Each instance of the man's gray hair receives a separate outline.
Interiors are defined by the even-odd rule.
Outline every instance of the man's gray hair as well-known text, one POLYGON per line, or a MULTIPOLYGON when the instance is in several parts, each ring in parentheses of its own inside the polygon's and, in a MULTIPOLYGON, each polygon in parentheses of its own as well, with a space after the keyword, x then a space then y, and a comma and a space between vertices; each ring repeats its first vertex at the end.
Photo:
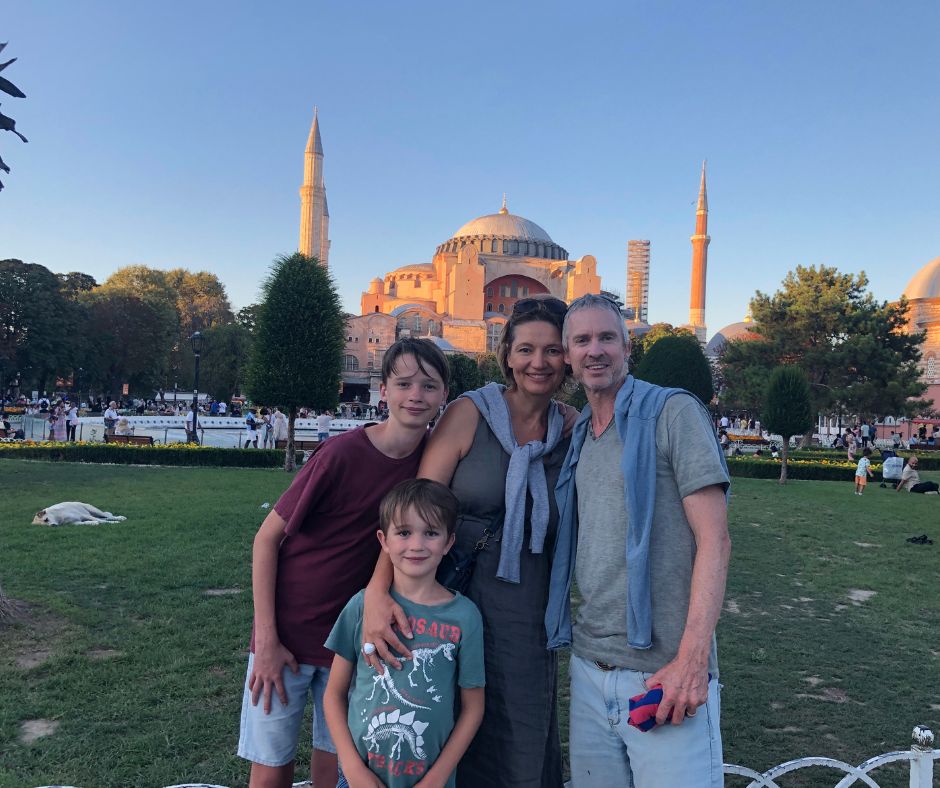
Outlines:
POLYGON ((602 295, 592 294, 586 294, 571 302, 566 313, 562 331, 562 343, 564 347, 568 348, 568 340, 569 320, 572 314, 578 311, 586 309, 600 309, 609 311, 616 316, 616 320, 624 346, 629 342, 625 329, 623 316, 618 305, 612 299, 602 295))

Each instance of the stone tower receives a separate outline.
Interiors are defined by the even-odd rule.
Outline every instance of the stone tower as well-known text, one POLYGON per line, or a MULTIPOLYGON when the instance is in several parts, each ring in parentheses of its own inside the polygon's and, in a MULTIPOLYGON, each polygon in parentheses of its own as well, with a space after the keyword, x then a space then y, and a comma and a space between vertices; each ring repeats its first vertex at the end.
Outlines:
POLYGON ((703 161, 697 208, 695 234, 690 238, 693 250, 692 259, 689 324, 699 341, 704 344, 706 337, 705 310, 707 262, 707 253, 710 237, 707 233, 707 221, 708 213, 706 183, 706 165, 703 161))
POLYGON ((301 208, 299 251, 308 257, 317 257, 322 265, 327 267, 330 244, 328 236, 329 215, 323 173, 323 162, 324 156, 318 122, 318 114, 316 108, 305 151, 304 180, 300 188, 301 208))

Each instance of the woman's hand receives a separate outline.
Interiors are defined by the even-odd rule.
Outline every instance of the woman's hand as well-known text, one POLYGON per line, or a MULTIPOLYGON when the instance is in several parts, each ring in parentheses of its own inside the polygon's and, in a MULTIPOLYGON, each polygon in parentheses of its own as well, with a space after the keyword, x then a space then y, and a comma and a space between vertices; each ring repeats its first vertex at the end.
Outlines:
POLYGON ((559 413, 564 417, 563 433, 563 437, 567 438, 571 435, 575 423, 580 416, 580 412, 575 408, 565 403, 560 402, 556 402, 559 413))
POLYGON ((366 589, 364 596, 363 623, 363 643, 372 643, 376 649, 374 653, 367 655, 363 652, 363 658, 380 674, 384 672, 382 662, 398 670, 402 668, 396 653, 407 659, 411 659, 412 654, 395 633, 393 626, 397 625, 399 631, 406 639, 411 639, 413 635, 404 611, 391 597, 387 588, 375 588, 371 583, 366 589))

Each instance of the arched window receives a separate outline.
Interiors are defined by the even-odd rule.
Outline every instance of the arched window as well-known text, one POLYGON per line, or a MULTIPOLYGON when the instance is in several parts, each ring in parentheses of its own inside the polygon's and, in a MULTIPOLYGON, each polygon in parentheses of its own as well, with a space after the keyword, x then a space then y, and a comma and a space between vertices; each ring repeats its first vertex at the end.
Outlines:
POLYGON ((421 328, 421 319, 419 315, 415 315, 414 322, 414 336, 420 336, 421 328))
POLYGON ((501 313, 505 313, 505 305, 501 302, 498 306, 498 312, 501 313))
POLYGON ((357 357, 352 355, 344 355, 344 371, 354 371, 359 369, 359 363, 357 357))
POLYGON ((377 304, 374 308, 374 312, 379 313, 380 311, 380 309, 378 305, 377 304))
POLYGON ((510 292, 510 296, 514 298, 518 297, 518 284, 514 279, 511 283, 510 292))
POLYGON ((937 368, 936 359, 933 355, 929 355, 927 359, 926 368, 926 377, 932 380, 936 376, 937 372, 937 368))
POLYGON ((487 312, 491 312, 493 311, 493 307, 492 302, 487 302, 486 306, 486 310, 487 312))
POLYGON ((498 249, 498 242, 495 238, 491 242, 491 250, 490 248, 491 253, 497 253, 498 249))
POLYGON ((509 252, 509 241, 507 240, 503 240, 502 245, 502 253, 504 254, 508 254, 509 252))
POLYGON ((510 242, 510 254, 515 255, 519 253, 519 242, 514 240, 510 242))

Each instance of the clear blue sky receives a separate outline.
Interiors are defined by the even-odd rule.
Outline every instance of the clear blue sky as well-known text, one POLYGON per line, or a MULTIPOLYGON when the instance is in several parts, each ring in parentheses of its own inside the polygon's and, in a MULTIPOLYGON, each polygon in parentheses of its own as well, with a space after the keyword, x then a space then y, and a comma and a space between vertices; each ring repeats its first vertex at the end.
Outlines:
POLYGON ((0 133, 0 152, 13 169, 0 196, 0 255, 40 263, 57 272, 81 270, 101 280, 126 264, 211 270, 222 279, 236 308, 252 302, 272 257, 297 248, 303 153, 314 105, 319 105, 331 219, 331 265, 347 309, 358 312, 359 295, 371 278, 401 265, 430 261, 434 248, 472 217, 497 211, 504 190, 511 210, 538 223, 573 256, 595 254, 605 287, 623 292, 628 239, 652 240, 650 320, 680 323, 687 321, 692 231, 701 159, 709 159, 710 235, 707 307, 708 333, 742 318, 753 290, 773 291, 794 265, 821 263, 868 274, 877 298, 896 299, 917 270, 940 252, 940 4, 864 2, 621 2, 599 3, 167 2, 8 3, 0 37, 10 42, 1 59, 20 58, 4 72, 28 94, 26 101, 0 97, 30 143, 0 133))

